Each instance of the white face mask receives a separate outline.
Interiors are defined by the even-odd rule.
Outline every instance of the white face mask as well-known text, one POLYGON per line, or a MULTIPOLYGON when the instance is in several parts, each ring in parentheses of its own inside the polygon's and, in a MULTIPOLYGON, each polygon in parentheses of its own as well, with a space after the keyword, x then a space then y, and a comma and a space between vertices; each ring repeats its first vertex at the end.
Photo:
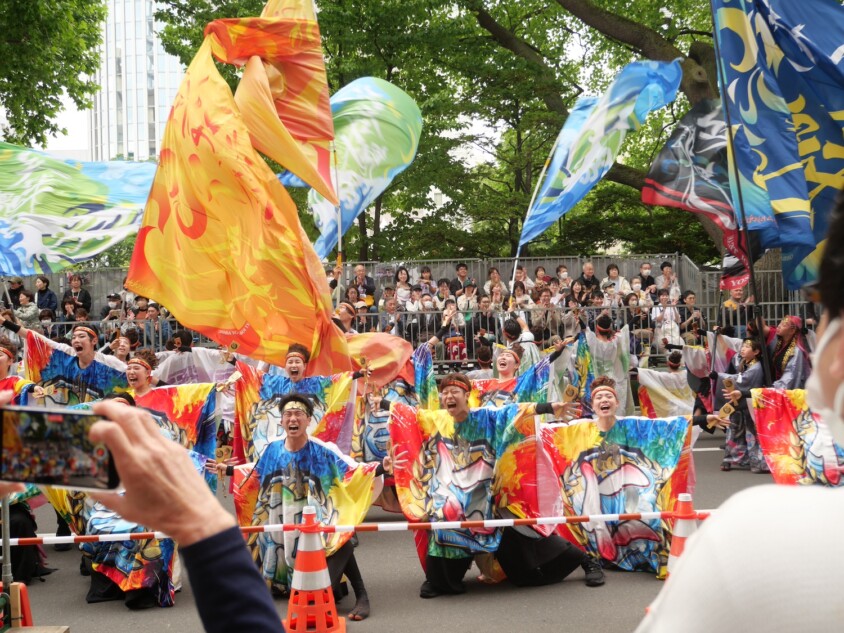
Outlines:
POLYGON ((633 283, 631 287, 633 291, 637 291, 641 290, 641 284, 637 283, 633 283))
POLYGON ((813 413, 817 414, 830 431, 835 442, 840 446, 844 447, 844 383, 839 384, 834 395, 832 395, 832 406, 828 406, 827 399, 824 395, 817 367, 824 349, 840 330, 842 326, 842 318, 836 318, 830 322, 822 337, 818 342, 816 349, 812 356, 812 362, 814 369, 806 382, 807 402, 813 413))
POLYGON ((431 301, 425 301, 424 303, 423 301, 423 305, 426 309, 430 309, 433 308, 433 302, 431 301))
POLYGON ((41 325, 49 325, 53 322, 49 319, 42 319, 39 321, 43 324, 41 325))
POLYGON ((643 269, 642 272, 644 276, 649 276, 651 272, 651 269, 643 269))
POLYGON ((117 306, 117 302, 115 302, 111 301, 113 302, 108 302, 108 307, 112 309, 115 309, 117 306))
POLYGON ((561 273, 561 278, 563 279, 567 279, 568 277, 568 272, 565 272, 565 271, 561 273))

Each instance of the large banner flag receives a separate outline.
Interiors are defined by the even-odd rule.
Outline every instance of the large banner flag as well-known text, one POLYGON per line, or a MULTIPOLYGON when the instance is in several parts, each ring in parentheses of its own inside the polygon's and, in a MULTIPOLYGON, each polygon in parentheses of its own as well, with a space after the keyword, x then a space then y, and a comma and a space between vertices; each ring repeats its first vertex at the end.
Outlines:
POLYGON ((560 132, 546 178, 541 186, 534 205, 529 210, 523 226, 520 245, 524 245, 537 237, 585 196, 601 179, 611 167, 619 153, 628 131, 639 130, 649 112, 661 108, 674 101, 682 75, 679 60, 671 62, 643 61, 630 63, 621 71, 604 95, 599 98, 583 97, 579 99, 560 132))
MULTIPOLYGON (((333 200, 319 168, 292 138, 327 136, 326 126, 331 126, 318 29, 309 2, 300 15, 217 21, 208 26, 206 39, 189 67, 176 98, 165 131, 160 160, 130 268, 128 288, 165 304, 181 323, 244 355, 281 365, 288 346, 295 341, 311 348, 311 369, 317 373, 347 370, 350 366, 344 337, 331 320, 332 307, 323 269, 299 221, 295 204, 258 152, 262 150, 333 200), (214 65, 212 52, 224 61, 250 64, 236 100, 214 65), (275 84, 260 75, 269 65, 283 74, 275 84)), ((266 13, 281 4, 271 1, 266 13)))
POLYGON ((781 484, 799 485, 814 484, 832 486, 844 485, 842 470, 844 466, 844 449, 835 443, 830 432, 819 417, 808 408, 805 390, 785 390, 765 388, 752 390, 752 411, 756 422, 757 436, 768 466, 776 483, 781 484))
POLYGON ((156 164, 124 161, 86 162, 59 159, 44 153, 0 142, 0 274, 21 276, 58 271, 65 267, 83 262, 131 236, 137 231, 156 168, 156 164))
MULTIPOLYGON (((763 235, 763 247, 783 247, 783 270, 789 289, 796 289, 816 279, 817 264, 836 195, 844 183, 844 154, 841 150, 844 106, 844 70, 841 66, 840 46, 844 39, 844 8, 833 0, 807 0, 803 3, 784 0, 712 0, 715 19, 715 31, 720 50, 721 92, 725 95, 734 137, 734 160, 743 179, 753 182, 766 191, 770 209, 778 229, 775 243, 766 243, 763 235)), ((764 206, 749 206, 745 199, 745 209, 769 215, 764 206)), ((748 228, 755 229, 752 214, 748 220, 748 228)))
POLYGON ((657 371, 639 367, 638 372, 639 389, 638 393, 642 413, 651 418, 660 418, 692 415, 695 396, 689 385, 687 371, 657 371))
MULTIPOLYGON (((727 252, 737 259, 742 267, 732 272, 726 269, 721 284, 722 289, 742 287, 748 283, 750 263, 747 245, 735 214, 731 195, 728 156, 728 143, 727 130, 720 100, 713 99, 700 101, 683 117, 651 166, 642 191, 642 201, 647 204, 669 206, 704 215, 717 225, 723 234, 723 244, 727 252)), ((748 182, 745 186, 746 195, 764 195, 754 184, 748 182)))
MULTIPOLYGON (((414 159, 422 129, 421 112, 414 100, 398 87, 378 78, 366 77, 356 80, 340 89, 330 100, 335 132, 335 149, 337 157, 336 177, 341 213, 341 235, 346 233, 360 213, 368 207, 414 159)), ((308 196, 309 205, 321 234, 314 246, 319 257, 325 258, 338 243, 336 206, 313 189, 308 196)), ((288 186, 301 184, 289 172, 279 175, 280 181, 288 186)))

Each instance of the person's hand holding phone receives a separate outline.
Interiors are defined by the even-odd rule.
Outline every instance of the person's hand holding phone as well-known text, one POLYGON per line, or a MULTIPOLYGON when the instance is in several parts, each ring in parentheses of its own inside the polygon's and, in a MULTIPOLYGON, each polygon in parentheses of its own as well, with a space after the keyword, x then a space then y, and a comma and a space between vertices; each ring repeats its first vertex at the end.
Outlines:
POLYGON ((223 509, 193 465, 184 447, 164 437, 151 416, 145 411, 114 402, 101 402, 94 405, 93 412, 109 420, 94 423, 90 432, 91 441, 105 443, 110 450, 125 493, 92 493, 93 497, 118 513, 127 520, 164 532, 183 546, 190 545, 236 525, 234 517, 223 509))

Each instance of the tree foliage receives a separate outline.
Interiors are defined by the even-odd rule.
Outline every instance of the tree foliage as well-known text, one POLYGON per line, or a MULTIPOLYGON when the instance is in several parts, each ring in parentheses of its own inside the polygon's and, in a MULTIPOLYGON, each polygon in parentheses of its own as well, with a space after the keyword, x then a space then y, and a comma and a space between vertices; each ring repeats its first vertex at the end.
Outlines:
MULTIPOLYGON (((604 180, 565 218, 528 247, 532 253, 586 253, 609 249, 637 252, 682 250, 701 263, 712 260, 718 251, 695 216, 678 210, 646 208, 638 199, 646 170, 671 128, 691 104, 714 93, 711 32, 707 5, 696 0, 674 0, 668 5, 641 0, 319 0, 318 13, 331 92, 360 77, 373 75, 394 83, 416 99, 423 114, 423 133, 416 159, 345 236, 345 251, 361 259, 423 257, 513 256, 529 201, 553 142, 577 97, 584 93, 599 94, 624 65, 634 59, 683 60, 682 97, 672 106, 652 115, 638 133, 629 135, 619 161, 604 180)), ((261 2, 254 0, 166 0, 158 17, 167 24, 162 35, 166 48, 187 64, 201 41, 204 25, 213 18, 260 14, 261 2)))
POLYGON ((92 79, 100 64, 101 25, 107 15, 105 0, 4 0, 0 5, 0 106, 5 112, 7 121, 0 132, 7 142, 27 146, 46 145, 47 137, 62 132, 55 121, 63 108, 62 97, 66 93, 79 109, 91 107, 91 98, 100 87, 92 79))

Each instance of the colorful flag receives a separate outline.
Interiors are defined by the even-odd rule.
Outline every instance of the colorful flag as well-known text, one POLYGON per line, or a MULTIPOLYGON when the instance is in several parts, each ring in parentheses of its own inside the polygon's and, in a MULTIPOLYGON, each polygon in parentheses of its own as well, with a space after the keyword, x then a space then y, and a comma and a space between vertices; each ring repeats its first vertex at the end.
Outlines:
MULTIPOLYGON (((593 421, 587 420, 567 425, 553 424, 542 428, 542 439, 562 485, 565 515, 572 516, 612 513, 631 513, 672 511, 678 492, 675 488, 672 477, 679 467, 690 424, 686 418, 656 419, 629 417, 618 419, 613 427, 605 433, 600 431, 593 421)), ((667 524, 658 520, 630 520, 611 523, 598 522, 560 525, 558 532, 591 554, 620 569, 631 571, 640 570, 664 573, 667 562, 669 539, 667 524)))
POLYGON ((668 372, 639 368, 638 373, 640 406, 643 414, 650 418, 662 418, 692 415, 695 395, 690 388, 686 371, 668 372))
MULTIPOLYGON (((744 207, 768 215, 770 209, 777 226, 774 243, 763 243, 763 247, 783 247, 783 270, 789 289, 796 289, 816 279, 818 250, 824 239, 836 195, 844 183, 844 153, 841 149, 844 103, 844 71, 840 64, 840 47, 844 37, 844 9, 835 0, 807 0, 801 3, 782 0, 712 0, 716 35, 720 51, 719 79, 730 115, 735 151, 734 160, 743 179, 754 183, 766 191, 768 204, 744 207)), ((752 215, 748 220, 748 227, 754 229, 752 215)), ((734 201, 738 192, 733 188, 734 201)))
MULTIPOLYGON (((227 359, 228 355, 225 351, 217 349, 198 347, 192 347, 190 352, 169 352, 159 353, 160 362, 153 373, 154 377, 169 385, 180 385, 204 383, 223 383, 234 373, 235 368, 227 359)), ((223 421, 231 424, 234 420, 234 397, 230 390, 218 393, 218 411, 223 421)))
POLYGON ((756 422, 757 436, 767 463, 776 484, 803 485, 816 484, 828 486, 844 486, 842 471, 844 467, 844 449, 835 443, 828 429, 817 415, 813 414, 808 408, 805 390, 785 390, 765 388, 752 390, 752 411, 756 422))
POLYGON ((0 142, 0 272, 7 275, 28 275, 53 272, 74 264, 82 263, 136 233, 149 192, 156 167, 154 163, 139 163, 126 161, 86 162, 59 159, 41 152, 0 142))
POLYGON ((354 421, 355 383, 350 372, 329 376, 309 376, 295 382, 286 376, 269 374, 238 361, 235 367, 243 375, 235 384, 236 418, 233 443, 235 456, 247 461, 256 461, 271 442, 284 438, 281 426, 281 413, 277 406, 282 397, 290 393, 297 393, 309 398, 315 409, 307 433, 312 437, 335 444, 346 454, 350 452, 354 421))
POLYGON ((518 402, 528 402, 543 403, 548 401, 548 388, 550 373, 550 357, 546 356, 517 377, 507 380, 493 378, 489 379, 473 380, 469 401, 470 407, 497 407, 518 402))
MULTIPOLYGON (((331 109, 335 125, 336 177, 341 213, 341 234, 345 234, 360 214, 382 194, 395 178, 411 164, 415 156, 422 128, 421 112, 413 99, 402 90, 381 79, 366 77, 354 81, 340 89, 331 99, 331 109)), ((308 197, 308 203, 321 234, 314 246, 318 256, 325 259, 338 243, 336 205, 312 190, 308 197)))
MULTIPOLYGON (((750 263, 747 245, 734 211, 730 187, 727 131, 720 100, 708 99, 697 103, 681 120, 651 166, 642 191, 642 200, 645 204, 669 206, 704 215, 722 231, 724 248, 743 266, 739 271, 731 271, 722 278, 721 288, 742 287, 748 283, 750 263)), ((749 197, 755 185, 747 183, 745 189, 749 197)))
MULTIPOLYGON (((310 347, 312 371, 326 374, 350 368, 345 338, 331 320, 332 306, 324 271, 300 223, 295 205, 257 150, 263 148, 274 158, 273 148, 291 149, 290 138, 325 137, 330 126, 326 91, 317 58, 320 44, 316 22, 305 17, 244 19, 210 24, 207 37, 188 69, 174 103, 165 132, 159 164, 130 268, 128 287, 167 306, 180 323, 250 357, 279 364, 293 341, 310 347), (214 64, 211 50, 222 59, 241 62, 259 55, 267 63, 251 62, 256 74, 270 66, 289 72, 268 85, 259 81, 236 102, 214 64), (261 88, 273 95, 275 120, 267 112, 267 93, 258 94, 261 88), (301 75, 296 72, 285 60, 302 61, 301 75), (277 112, 281 108, 290 127, 286 133, 277 112), (328 123, 322 120, 321 100, 324 91, 328 123)), ((314 164, 291 150, 286 166, 299 175, 314 164)), ((329 197, 332 193, 320 185, 316 168, 311 183, 329 197)))
POLYGON ((581 97, 570 114, 556 142, 554 155, 533 207, 529 210, 523 226, 519 245, 523 245, 537 237, 585 196, 601 179, 611 167, 619 153, 628 131, 639 129, 650 111, 658 109, 674 101, 682 75, 679 60, 671 62, 643 61, 630 63, 622 70, 602 97, 581 97))
MULTIPOLYGON (((250 472, 239 468, 234 487, 236 512, 241 525, 287 524, 302 523, 302 510, 309 505, 316 508, 318 522, 324 525, 354 525, 362 522, 371 504, 372 498, 380 493, 380 478, 375 477, 376 464, 359 464, 339 452, 336 447, 311 438, 304 449, 294 452, 287 451, 283 442, 271 443, 250 472), (278 476, 288 472, 290 476, 278 476)), ((247 541, 256 560, 260 560, 264 577, 272 582, 289 587, 293 569, 293 564, 299 532, 252 534, 247 541)), ((352 532, 336 533, 325 534, 326 554, 330 556, 352 537, 352 532)))
POLYGON ((570 377, 571 384, 579 389, 578 399, 586 408, 591 401, 591 385, 595 377, 591 353, 587 338, 585 332, 579 332, 576 343, 576 349, 573 370, 570 377))
POLYGON ((386 385, 402 375, 413 377, 413 368, 411 358, 413 354, 413 346, 405 339, 385 333, 363 333, 353 336, 348 342, 349 353, 354 371, 363 370, 365 361, 366 368, 372 373, 367 380, 369 384, 380 386, 386 385))
POLYGON ((128 389, 124 363, 115 357, 97 352, 92 363, 84 369, 80 369, 75 351, 69 345, 58 343, 30 330, 27 334, 25 357, 26 378, 44 388, 46 394, 40 399, 35 399, 29 393, 28 404, 52 407, 65 407, 100 399, 111 392, 122 392, 128 389))

